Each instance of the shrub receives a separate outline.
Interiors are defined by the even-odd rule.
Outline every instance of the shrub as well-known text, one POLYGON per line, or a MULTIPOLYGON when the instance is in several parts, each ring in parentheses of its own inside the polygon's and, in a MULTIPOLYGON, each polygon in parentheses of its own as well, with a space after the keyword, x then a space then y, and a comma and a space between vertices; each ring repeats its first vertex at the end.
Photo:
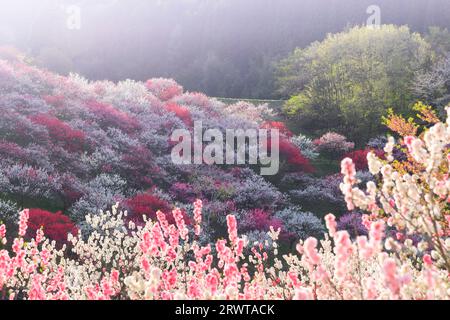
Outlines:
POLYGON ((172 102, 170 102, 165 105, 165 107, 168 112, 174 113, 177 117, 181 119, 185 125, 189 127, 193 126, 193 121, 190 112, 187 108, 184 107, 172 102))
POLYGON ((32 122, 44 126, 48 131, 50 137, 54 143, 59 143, 70 152, 76 152, 83 151, 83 146, 85 143, 85 135, 82 131, 73 129, 67 124, 55 117, 48 115, 40 114, 42 115, 36 115, 31 117, 32 122))
POLYGON ((340 230, 344 230, 348 232, 351 236, 352 238, 356 238, 356 237, 365 235, 366 237, 368 234, 368 230, 362 223, 362 213, 358 213, 352 212, 354 213, 347 213, 342 216, 341 216, 337 222, 337 229, 340 230))
POLYGON ((18 207, 14 202, 7 200, 1 200, 0 198, 0 224, 5 224, 8 228, 12 228, 17 222, 19 215, 19 211, 20 211, 18 207))
POLYGON ((147 81, 145 85, 150 92, 163 101, 167 101, 173 98, 182 94, 183 92, 183 88, 177 84, 174 80, 170 79, 159 78, 157 79, 151 79, 147 81))
POLYGON ((70 219, 70 218, 64 215, 60 212, 53 213, 51 212, 39 209, 29 209, 29 216, 27 232, 27 237, 30 239, 35 237, 37 231, 41 229, 45 234, 48 239, 56 241, 60 245, 65 244, 68 238, 68 234, 76 235, 78 234, 78 230, 75 225, 70 219))
POLYGON ((300 240, 304 240, 309 237, 314 237, 321 238, 325 232, 325 228, 323 224, 320 219, 316 217, 313 213, 309 212, 304 212, 298 207, 290 207, 283 210, 279 211, 274 214, 274 217, 282 222, 283 226, 282 231, 280 235, 282 240, 284 238, 296 242, 300 240))
POLYGON ((299 148, 303 156, 310 160, 314 160, 318 158, 319 154, 317 151, 317 147, 314 143, 313 140, 305 136, 300 134, 291 138, 292 143, 297 147, 299 148))
POLYGON ((101 210, 106 210, 111 203, 116 203, 126 198, 126 181, 121 178, 120 176, 112 174, 100 174, 84 185, 84 194, 76 203, 69 208, 70 215, 73 220, 77 222, 82 222, 87 214, 91 212, 98 212, 101 210))
POLYGON ((318 139, 314 140, 314 144, 317 146, 317 150, 322 154, 323 154, 329 158, 334 159, 338 159, 345 153, 349 151, 355 147, 354 143, 347 141, 345 136, 332 132, 328 132, 318 139))
POLYGON ((125 200, 124 204, 127 209, 128 207, 129 219, 134 221, 142 223, 144 222, 143 217, 144 215, 151 219, 156 219, 156 211, 170 212, 171 207, 167 202, 155 196, 150 193, 141 193, 129 199, 125 200))
POLYGON ((252 231, 256 230, 257 231, 263 231, 268 232, 272 226, 275 230, 283 227, 283 223, 281 219, 275 217, 269 212, 262 209, 254 209, 245 213, 243 217, 243 221, 241 221, 241 227, 243 232, 252 231))
POLYGON ((352 159, 353 163, 355 164, 355 168, 358 170, 367 170, 368 166, 367 161, 367 155, 369 152, 369 150, 355 150, 345 155, 344 158, 348 158, 352 159))
POLYGON ((266 181, 262 177, 255 174, 247 169, 248 170, 243 170, 245 175, 236 187, 236 195, 234 199, 237 206, 244 209, 256 208, 259 207, 263 209, 271 209, 283 202, 283 195, 272 185, 266 181))
POLYGON ((209 109, 212 105, 212 104, 210 100, 205 94, 198 92, 189 92, 178 96, 173 99, 177 104, 183 105, 194 106, 203 109, 209 109))
POLYGON ((247 102, 243 101, 239 101, 239 102, 232 104, 224 106, 224 114, 231 115, 245 119, 252 122, 261 123, 266 119, 273 116, 273 110, 269 108, 267 104, 257 105, 247 102))
POLYGON ((314 178, 312 182, 304 185, 304 186, 299 185, 294 190, 290 190, 289 193, 292 201, 307 210, 313 211, 318 214, 325 214, 332 210, 338 213, 345 208, 345 203, 340 190, 339 187, 341 181, 341 177, 338 173, 337 175, 332 175, 321 178, 314 178))
POLYGON ((125 132, 130 133, 135 131, 139 129, 139 125, 138 121, 124 112, 117 109, 110 105, 103 103, 95 101, 88 101, 85 106, 94 114, 97 119, 98 123, 104 128, 119 128, 125 132))
POLYGON ((286 139, 287 138, 280 137, 279 144, 279 148, 280 158, 284 159, 289 164, 292 166, 294 171, 298 171, 311 172, 314 170, 308 160, 302 154, 299 148, 295 146, 292 142, 286 139))
POLYGON ((58 176, 54 176, 41 169, 36 169, 27 165, 14 165, 11 166, 0 168, 4 181, 8 184, 0 184, 3 189, 0 191, 5 194, 9 194, 23 200, 32 198, 36 199, 43 198, 54 200, 58 191, 61 187, 58 176))
POLYGON ((130 187, 135 188, 147 188, 152 186, 153 182, 152 178, 158 170, 156 166, 153 161, 153 155, 150 150, 142 146, 131 147, 127 153, 123 155, 120 162, 122 176, 126 177, 127 182, 130 187))
POLYGON ((192 186, 189 184, 181 182, 176 182, 171 186, 170 191, 171 195, 177 200, 181 201, 183 200, 194 201, 198 196, 195 191, 192 190, 192 186))

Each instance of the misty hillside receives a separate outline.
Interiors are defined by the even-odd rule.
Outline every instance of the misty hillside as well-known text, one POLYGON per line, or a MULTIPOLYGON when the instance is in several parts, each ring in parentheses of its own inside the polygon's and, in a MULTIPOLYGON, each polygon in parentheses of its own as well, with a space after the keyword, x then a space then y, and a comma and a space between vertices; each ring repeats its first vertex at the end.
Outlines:
POLYGON ((279 98, 273 74, 275 62, 287 56, 295 47, 304 47, 315 41, 321 41, 329 33, 339 32, 350 26, 364 25, 370 15, 366 11, 369 6, 375 4, 380 7, 383 24, 409 25, 412 31, 425 33, 429 26, 450 27, 449 19, 450 11, 447 0, 282 0, 175 0, 77 1, 76 5, 80 8, 80 29, 69 29, 67 25, 71 15, 67 11, 73 3, 69 1, 47 0, 43 1, 19 0, 3 5, 0 14, 0 44, 15 46, 35 59, 37 64, 60 73, 77 72, 92 80, 103 80, 120 81, 128 78, 143 81, 151 77, 172 77, 189 91, 200 91, 211 96, 234 98, 258 98, 262 99, 279 98))

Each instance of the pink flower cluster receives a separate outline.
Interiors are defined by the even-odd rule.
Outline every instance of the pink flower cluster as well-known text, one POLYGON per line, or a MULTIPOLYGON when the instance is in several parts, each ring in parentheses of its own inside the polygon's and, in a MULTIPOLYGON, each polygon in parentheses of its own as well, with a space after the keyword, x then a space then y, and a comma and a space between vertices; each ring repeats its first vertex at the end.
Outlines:
MULTIPOLYGON (((430 255, 424 255, 422 264, 412 252, 408 257, 399 247, 400 243, 388 238, 384 243, 390 250, 383 250, 384 230, 384 221, 372 221, 369 237, 362 236, 353 241, 347 231, 336 231, 335 216, 329 215, 325 218, 329 233, 324 240, 309 238, 297 245, 297 253, 279 256, 276 243, 279 233, 272 228, 268 235, 273 241, 271 251, 264 243, 254 243, 250 245, 245 237, 239 237, 236 218, 231 215, 227 215, 228 239, 219 239, 213 249, 210 245, 202 246, 187 235, 198 230, 189 230, 179 209, 172 211, 177 224, 169 224, 164 213, 158 210, 156 221, 147 221, 144 227, 126 227, 122 214, 114 206, 112 212, 102 213, 98 216, 88 216, 87 221, 94 230, 102 230, 103 236, 95 231, 86 241, 79 237, 70 236, 71 249, 79 258, 70 258, 66 255, 68 248, 58 250, 45 238, 42 230, 38 230, 35 238, 26 244, 20 235, 13 242, 11 250, 0 250, 0 292, 3 298, 15 299, 21 297, 28 299, 86 299, 95 300, 120 299, 364 299, 450 299, 448 272, 440 267, 430 255)), ((201 222, 202 201, 197 200, 194 204, 196 225, 201 222)), ((20 234, 26 233, 27 210, 20 214, 20 234)), ((6 237, 5 228, 0 227, 0 237, 6 237)))

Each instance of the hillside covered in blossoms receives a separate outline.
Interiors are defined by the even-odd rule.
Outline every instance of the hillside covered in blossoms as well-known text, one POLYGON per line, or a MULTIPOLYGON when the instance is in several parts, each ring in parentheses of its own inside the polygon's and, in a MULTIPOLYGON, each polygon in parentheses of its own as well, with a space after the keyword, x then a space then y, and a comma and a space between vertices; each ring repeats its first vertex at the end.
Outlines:
MULTIPOLYGON (((9 62, 2 60, 0 65, 2 118, 0 122, 1 142, 0 197, 1 221, 14 225, 18 210, 30 208, 33 233, 42 225, 47 231, 47 236, 54 240, 65 240, 67 233, 77 229, 88 232, 84 222, 85 215, 107 209, 118 201, 128 213, 128 219, 136 223, 143 223, 143 215, 154 219, 157 210, 171 210, 175 204, 188 213, 191 202, 198 198, 203 199, 207 222, 204 242, 213 241, 222 236, 225 229, 225 216, 231 212, 239 215, 243 231, 256 240, 263 239, 270 226, 281 227, 286 242, 311 234, 320 234, 323 230, 322 223, 311 213, 302 211, 297 202, 316 192, 307 188, 319 188, 313 175, 314 168, 309 159, 316 156, 314 144, 303 137, 295 136, 280 122, 273 121, 274 112, 264 105, 257 106, 243 102, 227 105, 200 93, 183 92, 183 88, 173 81, 165 79, 151 79, 145 83, 126 81, 116 84, 109 82, 89 82, 77 76, 63 77, 36 68, 19 61, 9 62), (193 121, 202 121, 204 128, 281 128, 280 155, 283 161, 281 172, 269 181, 258 174, 256 169, 249 166, 174 165, 170 158, 170 151, 174 143, 169 137, 176 128, 192 129, 193 121), (291 189, 289 182, 304 179, 305 190, 291 189), (302 143, 307 143, 303 156, 302 143)), ((329 177, 335 187, 323 181, 323 196, 330 198, 328 202, 338 201, 338 177, 329 177)), ((186 215, 188 223, 193 218, 186 215)))
POLYGON ((354 145, 339 134, 329 133, 314 141, 302 136, 294 136, 267 106, 257 106, 242 102, 229 106, 199 93, 187 93, 171 79, 151 79, 144 83, 127 81, 116 84, 109 82, 89 82, 78 76, 62 77, 17 61, 0 60, 2 117, 0 121, 1 143, 1 217, 0 286, 3 298, 58 299, 108 299, 112 298, 151 299, 293 299, 405 299, 447 298, 450 290, 448 279, 449 221, 448 209, 449 123, 441 123, 430 107, 419 104, 415 107, 432 126, 421 133, 418 127, 393 113, 387 121, 388 126, 402 137, 398 144, 392 137, 376 144, 376 140, 364 150, 353 151, 354 145), (205 126, 250 128, 275 127, 281 131, 280 150, 283 165, 278 175, 267 179, 250 166, 174 165, 170 160, 170 132, 176 128, 190 128, 200 118, 205 126), (313 164, 321 154, 326 158, 343 159, 340 174, 320 176, 313 164), (309 203, 311 208, 332 206, 339 219, 333 213, 326 216, 302 210, 309 203), (361 191, 358 186, 364 186, 367 181, 367 191, 361 191))
POLYGON ((331 1, 262 0, 230 1, 179 0, 81 1, 77 2, 24 0, 3 5, 0 11, 0 300, 450 300, 450 34, 447 17, 450 7, 444 0, 410 1, 335 0, 331 1))

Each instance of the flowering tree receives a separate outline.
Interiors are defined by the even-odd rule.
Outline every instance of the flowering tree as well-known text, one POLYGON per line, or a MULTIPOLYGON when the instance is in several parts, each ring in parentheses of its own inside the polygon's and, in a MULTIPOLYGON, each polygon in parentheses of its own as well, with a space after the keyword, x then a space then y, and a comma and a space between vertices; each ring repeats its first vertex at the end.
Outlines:
MULTIPOLYGON (((422 167, 421 171, 401 174, 391 166, 394 139, 390 138, 385 148, 386 160, 381 160, 372 153, 368 153, 368 166, 372 174, 381 176, 379 187, 372 181, 368 181, 366 193, 357 187, 356 171, 352 160, 347 158, 342 161, 343 182, 341 186, 349 210, 359 208, 368 212, 362 219, 362 223, 368 230, 368 235, 358 235, 354 241, 346 230, 338 231, 338 223, 331 213, 325 219, 328 232, 323 241, 312 237, 298 243, 296 253, 279 256, 277 241, 280 232, 270 228, 270 243, 249 243, 247 237, 239 237, 236 217, 227 215, 228 239, 219 239, 214 246, 201 246, 196 240, 202 229, 202 201, 196 201, 194 205, 194 228, 189 228, 180 209, 173 209, 174 224, 169 223, 164 213, 156 211, 156 221, 147 220, 140 228, 124 222, 124 213, 118 212, 116 207, 110 212, 87 216, 86 220, 93 230, 86 241, 81 237, 68 236, 77 258, 70 258, 64 254, 65 247, 58 250, 44 238, 42 229, 38 229, 34 238, 25 246, 23 238, 26 234, 30 215, 27 209, 20 214, 18 233, 10 250, 0 250, 0 287, 3 297, 12 299, 20 297, 31 299, 243 299, 450 299, 449 265, 450 235, 448 207, 450 188, 448 177, 450 162, 448 142, 450 138, 450 119, 446 123, 438 122, 420 137, 404 137, 408 153, 422 167), (396 231, 395 239, 386 232, 389 227, 396 231), (243 255, 246 248, 250 250, 250 255, 243 255)), ((0 225, 0 237, 2 245, 7 245, 5 225, 0 225)))
MULTIPOLYGON (((384 221, 390 226, 395 227, 402 235, 420 235, 421 247, 430 250, 433 258, 438 266, 446 268, 450 273, 450 260, 447 246, 448 242, 450 219, 448 203, 450 202, 449 191, 450 191, 449 172, 450 160, 448 142, 450 138, 450 113, 446 124, 438 121, 419 138, 412 136, 404 136, 403 143, 407 146, 408 154, 415 166, 413 172, 405 172, 403 167, 399 170, 393 167, 394 158, 392 154, 396 141, 391 137, 385 148, 387 159, 383 161, 372 153, 368 154, 368 164, 370 172, 375 175, 381 175, 383 183, 379 188, 372 182, 368 182, 366 193, 354 187, 356 183, 354 166, 351 160, 347 158, 343 162, 342 172, 345 176, 344 182, 341 186, 349 211, 357 207, 369 211, 370 215, 364 216, 365 222, 369 227, 373 220, 384 221)), ((450 107, 446 110, 450 112, 450 107)), ((399 238, 403 238, 400 234, 399 238)))
POLYGON ((345 136, 332 132, 328 132, 318 139, 314 140, 314 144, 317 146, 317 150, 322 154, 330 158, 335 159, 340 159, 338 158, 355 147, 354 142, 348 142, 345 136))

